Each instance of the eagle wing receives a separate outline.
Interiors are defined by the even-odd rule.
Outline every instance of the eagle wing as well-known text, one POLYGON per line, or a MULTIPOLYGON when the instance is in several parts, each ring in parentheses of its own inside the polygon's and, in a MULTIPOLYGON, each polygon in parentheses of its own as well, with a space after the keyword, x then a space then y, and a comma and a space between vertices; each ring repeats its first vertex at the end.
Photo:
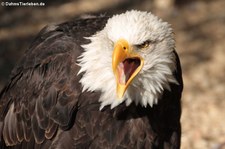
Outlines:
POLYGON ((24 140, 29 141, 34 138, 37 144, 41 144, 44 140, 53 138, 54 135, 56 135, 59 128, 65 130, 71 127, 77 110, 79 106, 79 97, 82 91, 79 81, 81 76, 76 76, 80 68, 76 63, 77 57, 82 53, 83 49, 80 45, 90 42, 82 37, 90 36, 104 27, 106 18, 93 18, 91 19, 80 19, 62 24, 44 27, 38 35, 27 51, 17 67, 13 70, 10 81, 0 94, 0 116, 1 120, 0 125, 0 132, 2 132, 4 140, 7 145, 16 145, 24 140))

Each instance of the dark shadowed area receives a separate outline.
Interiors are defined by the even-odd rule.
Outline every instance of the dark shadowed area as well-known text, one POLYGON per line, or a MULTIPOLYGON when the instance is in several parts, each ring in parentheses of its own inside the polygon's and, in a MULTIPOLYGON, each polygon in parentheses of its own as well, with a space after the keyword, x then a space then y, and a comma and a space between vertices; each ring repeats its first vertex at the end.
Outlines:
POLYGON ((133 9, 144 10, 152 12, 171 24, 174 30, 176 41, 177 51, 180 57, 183 69, 184 89, 182 101, 183 101, 182 128, 182 149, 206 149, 204 148, 214 149, 225 148, 222 144, 225 144, 225 52, 225 0, 166 0, 142 0, 144 1, 134 0, 68 0, 64 1, 60 0, 50 0, 46 2, 43 0, 35 0, 31 2, 44 3, 44 6, 11 6, 19 1, 14 0, 2 0, 0 8, 0 91, 9 78, 12 68, 16 65, 26 49, 28 49, 30 44, 41 29, 48 24, 55 24, 76 18, 78 16, 86 14, 101 14, 105 15, 109 14, 118 13, 133 9))

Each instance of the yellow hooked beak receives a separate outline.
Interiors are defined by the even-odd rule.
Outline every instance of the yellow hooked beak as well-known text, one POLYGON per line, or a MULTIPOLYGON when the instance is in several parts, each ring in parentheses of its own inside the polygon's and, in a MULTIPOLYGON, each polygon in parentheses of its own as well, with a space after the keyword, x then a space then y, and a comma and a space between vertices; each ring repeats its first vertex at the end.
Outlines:
POLYGON ((134 49, 129 45, 127 41, 123 39, 119 39, 115 45, 112 58, 112 66, 114 74, 116 78, 117 84, 117 94, 118 98, 122 98, 123 97, 126 90, 131 82, 140 71, 142 69, 144 62, 143 58, 132 50, 134 49))

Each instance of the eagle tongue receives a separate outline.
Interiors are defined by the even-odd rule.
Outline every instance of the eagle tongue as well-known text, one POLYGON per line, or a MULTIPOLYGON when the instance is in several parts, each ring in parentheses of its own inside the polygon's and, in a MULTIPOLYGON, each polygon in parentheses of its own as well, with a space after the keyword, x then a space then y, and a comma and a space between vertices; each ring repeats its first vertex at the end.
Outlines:
POLYGON ((126 83, 135 71, 139 66, 140 64, 140 60, 136 58, 129 58, 127 59, 126 59, 118 65, 119 78, 119 82, 122 84, 126 84, 126 83))

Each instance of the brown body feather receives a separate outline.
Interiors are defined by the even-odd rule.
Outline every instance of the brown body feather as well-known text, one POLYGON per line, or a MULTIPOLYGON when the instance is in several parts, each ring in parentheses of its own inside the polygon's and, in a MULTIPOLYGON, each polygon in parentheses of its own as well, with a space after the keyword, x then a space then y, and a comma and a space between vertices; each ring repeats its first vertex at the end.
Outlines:
POLYGON ((82 93, 82 88, 79 81, 83 74, 76 76, 80 68, 76 62, 78 57, 84 51, 80 45, 90 42, 89 40, 84 38, 92 35, 103 28, 108 18, 101 17, 99 18, 80 19, 54 26, 47 27, 42 30, 26 52, 20 63, 15 68, 12 73, 11 78, 8 84, 2 91, 0 95, 0 131, 1 135, 0 148, 13 148, 28 149, 33 148, 38 149, 59 148, 57 149, 68 148, 122 148, 179 148, 180 144, 181 130, 180 124, 181 106, 180 99, 183 86, 179 59, 176 54, 177 70, 174 74, 180 85, 171 84, 171 91, 165 90, 158 104, 151 107, 146 108, 132 104, 127 107, 124 103, 111 110, 109 106, 105 107, 102 111, 99 111, 100 104, 98 101, 100 93, 94 92, 86 92, 82 93), (10 144, 10 147, 5 146, 10 144))

